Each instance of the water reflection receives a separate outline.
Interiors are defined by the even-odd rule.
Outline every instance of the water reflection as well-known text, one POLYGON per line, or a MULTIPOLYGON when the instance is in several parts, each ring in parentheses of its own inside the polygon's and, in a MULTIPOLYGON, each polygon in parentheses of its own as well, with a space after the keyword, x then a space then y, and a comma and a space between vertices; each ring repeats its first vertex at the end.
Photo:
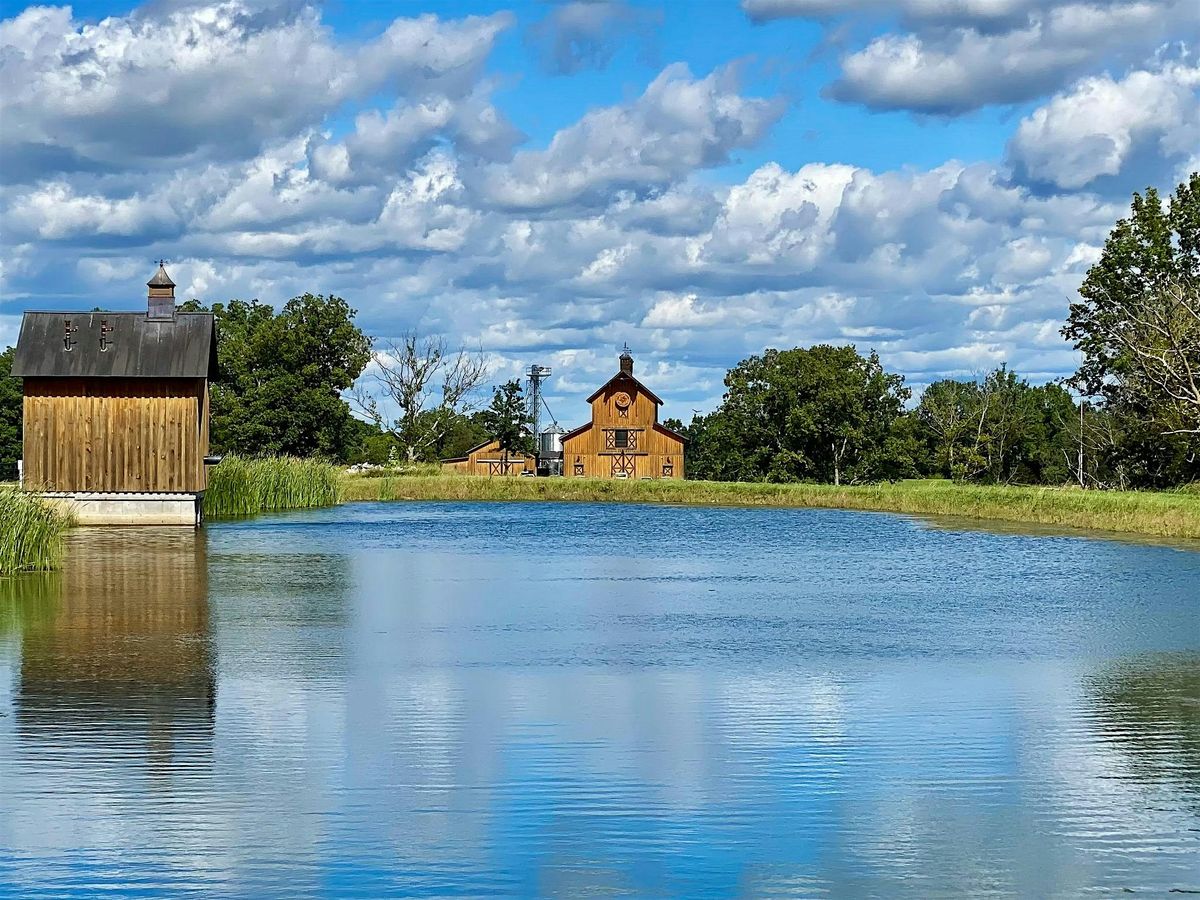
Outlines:
POLYGON ((0 883, 20 895, 77 893, 86 896, 112 887, 128 889, 132 859, 165 842, 178 853, 203 844, 203 827, 182 841, 176 832, 188 830, 161 813, 203 797, 211 777, 216 689, 204 541, 189 529, 79 529, 70 534, 63 570, 53 575, 11 579, 3 589, 7 640, 0 653, 0 671, 7 665, 8 714, 0 719, 0 845, 48 860, 31 883, 0 850, 0 883))
POLYGON ((520 895, 1059 896, 1200 888, 1197 741, 1196 555, 1128 544, 931 531, 901 518, 779 511, 412 504, 360 506, 219 525, 204 532, 83 532, 62 575, 28 580, 0 606, 0 895, 127 893, 256 896, 520 895), (513 534, 548 534, 544 544, 525 546, 513 534))
POLYGON ((1200 805, 1200 657, 1178 654, 1130 661, 1109 668, 1091 680, 1099 721, 1104 738, 1120 749, 1129 761, 1129 771, 1134 777, 1165 783, 1189 792, 1196 807, 1200 805))
POLYGON ((154 757, 169 765, 174 733, 187 732, 191 737, 211 732, 216 698, 208 603, 208 570, 204 541, 187 529, 100 529, 73 532, 62 575, 44 582, 23 605, 38 609, 22 626, 20 678, 14 704, 21 738, 58 743, 92 739, 95 727, 128 730, 127 741, 139 734, 154 757))

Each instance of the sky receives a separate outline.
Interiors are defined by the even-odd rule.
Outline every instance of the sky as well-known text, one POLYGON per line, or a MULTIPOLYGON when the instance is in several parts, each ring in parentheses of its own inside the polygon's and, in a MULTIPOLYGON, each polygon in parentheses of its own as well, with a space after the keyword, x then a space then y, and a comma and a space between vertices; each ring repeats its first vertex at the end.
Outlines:
POLYGON ((666 401, 663 414, 686 419, 719 403, 726 369, 762 349, 837 343, 875 351, 916 390, 939 377, 974 377, 1004 361, 1035 383, 1070 374, 1078 355, 1058 334, 1071 299, 1133 191, 1153 185, 1165 193, 1200 165, 1200 3, 1189 0, 799 0, 387 3, 376 0, 167 0, 26 7, 0 1, 0 347, 14 343, 24 309, 142 308, 154 260, 165 257, 179 296, 209 303, 252 298, 277 306, 306 291, 345 297, 367 334, 382 341, 414 330, 485 351, 496 384, 539 362, 555 372, 545 389, 555 416, 568 428, 587 417, 583 398, 616 371, 619 348, 628 343, 640 377, 666 401))

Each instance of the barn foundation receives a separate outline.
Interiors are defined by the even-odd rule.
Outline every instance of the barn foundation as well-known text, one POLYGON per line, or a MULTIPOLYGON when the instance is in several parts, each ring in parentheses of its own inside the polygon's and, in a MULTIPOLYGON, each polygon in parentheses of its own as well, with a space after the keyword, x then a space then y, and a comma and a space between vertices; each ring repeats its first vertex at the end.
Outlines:
POLYGON ((196 527, 201 523, 202 493, 160 493, 72 492, 44 492, 39 495, 49 503, 72 515, 79 525, 152 525, 196 527))

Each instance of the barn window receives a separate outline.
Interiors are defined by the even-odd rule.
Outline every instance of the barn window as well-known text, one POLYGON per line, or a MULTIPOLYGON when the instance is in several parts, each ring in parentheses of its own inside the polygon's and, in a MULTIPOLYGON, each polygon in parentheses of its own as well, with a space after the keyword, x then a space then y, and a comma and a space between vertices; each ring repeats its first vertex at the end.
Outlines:
POLYGON ((616 448, 625 448, 629 447, 629 429, 615 429, 614 434, 614 444, 616 448))
POLYGON ((673 477, 673 462, 671 459, 667 459, 663 464, 662 473, 664 477, 673 477))

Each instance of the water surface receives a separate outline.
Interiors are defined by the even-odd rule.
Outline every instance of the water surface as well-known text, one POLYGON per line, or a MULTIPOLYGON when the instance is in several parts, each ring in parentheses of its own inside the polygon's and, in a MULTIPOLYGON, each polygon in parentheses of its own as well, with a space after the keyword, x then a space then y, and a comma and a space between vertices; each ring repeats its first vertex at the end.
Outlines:
POLYGON ((353 505, 183 530, 76 530, 62 574, 0 581, 0 894, 15 896, 621 895, 652 896, 1106 896, 1200 888, 1200 553, 1168 547, 1074 538, 936 530, 906 517, 823 510, 708 509, 610 505, 397 503, 353 505))

